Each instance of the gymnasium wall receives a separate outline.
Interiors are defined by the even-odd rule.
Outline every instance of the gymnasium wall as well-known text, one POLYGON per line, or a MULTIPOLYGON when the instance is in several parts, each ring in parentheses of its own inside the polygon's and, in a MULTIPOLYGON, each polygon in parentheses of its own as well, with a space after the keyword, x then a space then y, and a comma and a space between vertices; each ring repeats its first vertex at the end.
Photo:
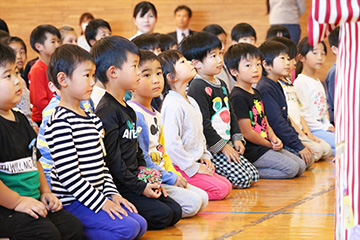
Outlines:
MULTIPOLYGON (((37 55, 31 48, 29 42, 29 37, 32 30, 37 26, 41 24, 51 24, 57 27, 65 24, 73 26, 79 34, 80 33, 79 20, 80 15, 84 12, 90 12, 97 18, 102 18, 110 23, 113 35, 120 35, 128 38, 135 34, 137 30, 133 24, 132 13, 134 6, 140 1, 126 0, 56 0, 0 0, 0 18, 6 21, 9 27, 11 35, 18 36, 22 38, 28 46, 28 60, 33 58, 37 55)), ((173 11, 179 5, 183 4, 187 5, 192 9, 193 13, 191 24, 191 29, 197 31, 201 30, 205 25, 216 23, 222 26, 228 34, 228 45, 231 44, 230 33, 232 27, 236 24, 242 22, 247 22, 253 26, 257 33, 257 45, 259 45, 264 41, 267 30, 269 26, 268 15, 266 15, 266 0, 188 0, 180 1, 152 0, 158 11, 158 21, 156 25, 155 32, 167 33, 175 30, 173 18, 173 11)), ((306 37, 307 31, 307 21, 311 0, 305 0, 307 5, 307 11, 301 18, 302 35, 306 37)), ((320 79, 325 78, 326 73, 331 66, 335 58, 332 53, 329 53, 327 62, 319 74, 320 79)))

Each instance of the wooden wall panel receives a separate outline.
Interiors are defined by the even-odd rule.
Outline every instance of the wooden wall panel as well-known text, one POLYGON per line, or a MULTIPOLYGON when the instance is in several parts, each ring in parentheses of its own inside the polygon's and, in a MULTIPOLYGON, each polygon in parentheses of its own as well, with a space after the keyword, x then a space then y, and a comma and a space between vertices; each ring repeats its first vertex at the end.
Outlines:
MULTIPOLYGON (((80 34, 80 29, 78 25, 79 18, 82 13, 87 11, 92 13, 97 18, 102 18, 108 21, 112 28, 113 34, 119 35, 129 38, 137 32, 132 20, 132 13, 134 6, 140 1, 128 0, 56 0, 0 0, 0 17, 6 21, 10 29, 11 35, 19 36, 27 43, 29 49, 28 54, 29 60, 37 55, 30 47, 29 40, 29 36, 32 30, 38 25, 46 23, 59 27, 64 24, 73 26, 80 34)), ((229 35, 233 25, 242 22, 248 22, 255 28, 258 36, 257 44, 260 45, 264 40, 269 24, 268 17, 266 14, 265 0, 186 0, 180 1, 152 0, 158 11, 158 20, 155 31, 165 33, 174 31, 175 27, 173 19, 173 12, 176 7, 181 4, 187 4, 193 11, 193 16, 191 24, 191 29, 196 30, 200 30, 208 24, 216 23, 221 25, 229 35)), ((306 36, 307 22, 308 14, 311 0, 306 0, 308 10, 301 18, 302 34, 306 36)), ((321 79, 331 66, 334 59, 333 55, 330 53, 326 64, 320 73, 321 79)), ((230 36, 228 36, 228 46, 230 43, 230 36)))

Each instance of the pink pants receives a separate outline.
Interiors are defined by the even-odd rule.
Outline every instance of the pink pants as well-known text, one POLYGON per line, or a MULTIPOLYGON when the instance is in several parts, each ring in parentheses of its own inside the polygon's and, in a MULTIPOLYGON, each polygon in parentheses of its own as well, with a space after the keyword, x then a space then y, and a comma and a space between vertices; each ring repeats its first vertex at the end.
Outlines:
POLYGON ((215 173, 213 176, 208 175, 204 174, 196 174, 192 177, 189 177, 186 173, 176 166, 174 166, 176 170, 182 174, 182 175, 190 184, 206 191, 209 197, 209 200, 221 200, 223 199, 231 193, 232 187, 231 183, 224 177, 221 176, 215 173))

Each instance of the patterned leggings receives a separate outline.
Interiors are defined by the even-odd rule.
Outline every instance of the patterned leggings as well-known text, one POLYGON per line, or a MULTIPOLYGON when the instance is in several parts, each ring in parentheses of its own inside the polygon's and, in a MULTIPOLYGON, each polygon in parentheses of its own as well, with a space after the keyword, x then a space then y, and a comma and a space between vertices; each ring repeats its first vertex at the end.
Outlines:
MULTIPOLYGON (((236 163, 232 159, 230 164, 225 155, 221 151, 216 154, 213 154, 213 158, 211 160, 215 167, 215 172, 220 175, 225 177, 234 185, 238 187, 245 188, 250 187, 252 182, 257 182, 259 179, 259 173, 255 166, 250 162, 243 156, 239 154, 240 159, 240 163, 236 163)), ((232 142, 227 143, 233 148, 232 142)))

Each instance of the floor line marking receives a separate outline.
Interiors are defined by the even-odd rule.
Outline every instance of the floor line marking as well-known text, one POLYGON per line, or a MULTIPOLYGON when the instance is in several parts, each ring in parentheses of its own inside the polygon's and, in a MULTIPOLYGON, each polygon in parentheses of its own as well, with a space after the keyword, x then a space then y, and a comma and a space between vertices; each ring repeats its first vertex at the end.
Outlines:
POLYGON ((313 194, 308 197, 301 199, 294 203, 286 206, 270 213, 248 224, 243 225, 241 228, 234 230, 219 237, 214 239, 215 240, 222 240, 233 237, 234 236, 242 232, 246 229, 250 227, 253 227, 274 217, 284 213, 286 211, 291 208, 293 208, 303 204, 315 198, 331 191, 335 189, 335 185, 332 185, 328 187, 328 188, 313 194))
MULTIPOLYGON (((237 211, 204 211, 200 213, 212 213, 210 214, 217 213, 221 213, 238 214, 270 214, 273 212, 249 212, 243 211, 245 212, 237 211)), ((334 213, 302 213, 288 212, 284 212, 280 214, 282 214, 293 215, 291 214, 298 215, 334 215, 334 213)))

